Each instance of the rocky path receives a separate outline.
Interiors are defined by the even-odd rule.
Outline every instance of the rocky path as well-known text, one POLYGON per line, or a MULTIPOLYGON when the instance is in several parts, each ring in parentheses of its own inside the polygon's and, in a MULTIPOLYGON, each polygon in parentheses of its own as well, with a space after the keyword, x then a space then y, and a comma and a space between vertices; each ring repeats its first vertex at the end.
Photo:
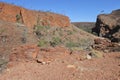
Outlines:
POLYGON ((0 80, 120 80, 120 52, 104 54, 104 57, 102 58, 94 58, 87 60, 89 59, 83 59, 81 58, 82 54, 82 52, 78 53, 80 54, 75 53, 70 55, 61 55, 58 57, 54 56, 55 58, 54 60, 48 63, 39 63, 35 61, 26 61, 12 62, 12 66, 11 66, 4 71, 0 76, 0 80), (78 55, 81 55, 79 58, 78 55))

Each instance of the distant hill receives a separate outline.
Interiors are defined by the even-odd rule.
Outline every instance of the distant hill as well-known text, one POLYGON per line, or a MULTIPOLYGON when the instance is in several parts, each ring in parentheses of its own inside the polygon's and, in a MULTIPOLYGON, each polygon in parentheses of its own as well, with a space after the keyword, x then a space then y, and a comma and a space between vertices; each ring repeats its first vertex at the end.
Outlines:
POLYGON ((95 22, 73 22, 71 23, 81 29, 90 33, 92 32, 92 28, 95 27, 95 22))

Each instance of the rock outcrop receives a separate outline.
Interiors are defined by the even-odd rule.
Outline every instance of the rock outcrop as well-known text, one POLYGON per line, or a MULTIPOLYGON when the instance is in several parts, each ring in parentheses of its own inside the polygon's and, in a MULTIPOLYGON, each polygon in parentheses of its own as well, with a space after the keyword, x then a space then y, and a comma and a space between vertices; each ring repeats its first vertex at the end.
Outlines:
POLYGON ((39 25, 48 26, 54 26, 63 27, 70 26, 70 21, 68 17, 63 15, 57 14, 50 12, 46 12, 38 11, 28 10, 24 8, 19 7, 14 5, 4 3, 0 3, 0 20, 2 20, 12 22, 16 22, 21 23, 29 27, 32 27, 32 29, 34 25, 38 25, 39 23, 39 25))
POLYGON ((119 52, 120 50, 120 45, 116 43, 111 42, 109 39, 103 38, 96 38, 94 41, 94 45, 92 45, 92 48, 96 50, 106 52, 104 53, 113 52, 119 52))
POLYGON ((109 39, 114 42, 120 42, 120 9, 116 10, 111 12, 113 13, 107 14, 102 14, 98 15, 96 25, 95 29, 94 27, 92 31, 97 33, 99 35, 97 36, 105 37, 109 39))

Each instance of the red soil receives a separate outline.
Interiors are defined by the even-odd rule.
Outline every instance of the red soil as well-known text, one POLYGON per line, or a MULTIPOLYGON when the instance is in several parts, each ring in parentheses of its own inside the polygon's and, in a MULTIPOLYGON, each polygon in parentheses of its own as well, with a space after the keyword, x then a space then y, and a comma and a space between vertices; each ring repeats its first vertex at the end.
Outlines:
POLYGON ((12 55, 13 60, 11 61, 10 62, 8 67, 0 76, 0 80, 120 80, 120 52, 104 54, 104 57, 102 58, 93 58, 89 60, 88 61, 85 57, 87 53, 86 51, 76 52, 71 52, 63 47, 50 48, 46 49, 39 49, 39 51, 37 55, 36 59, 32 58, 29 54, 33 53, 35 49, 38 49, 37 47, 29 45, 25 45, 27 46, 22 46, 15 49, 17 55, 13 57, 12 55), (24 56, 22 55, 22 56, 19 55, 20 53, 25 55, 24 56), (18 56, 16 60, 15 57, 17 56, 18 56), (19 53, 19 50, 21 52, 19 53), (25 54, 27 54, 29 55, 26 55, 25 54), (25 57, 26 56, 26 59, 25 57))

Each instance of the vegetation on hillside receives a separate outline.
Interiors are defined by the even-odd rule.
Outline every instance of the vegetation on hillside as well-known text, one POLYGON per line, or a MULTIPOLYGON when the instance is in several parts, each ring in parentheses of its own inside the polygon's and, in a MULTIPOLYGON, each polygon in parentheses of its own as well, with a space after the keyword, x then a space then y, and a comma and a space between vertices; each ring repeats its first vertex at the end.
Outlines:
POLYGON ((60 46, 64 46, 70 49, 77 49, 79 50, 88 48, 91 44, 92 46, 93 41, 92 39, 83 33, 83 31, 78 28, 74 26, 64 28, 56 27, 43 26, 39 25, 35 25, 34 30, 34 31, 39 39, 38 46, 42 47, 46 47, 53 46, 51 47, 60 46))

